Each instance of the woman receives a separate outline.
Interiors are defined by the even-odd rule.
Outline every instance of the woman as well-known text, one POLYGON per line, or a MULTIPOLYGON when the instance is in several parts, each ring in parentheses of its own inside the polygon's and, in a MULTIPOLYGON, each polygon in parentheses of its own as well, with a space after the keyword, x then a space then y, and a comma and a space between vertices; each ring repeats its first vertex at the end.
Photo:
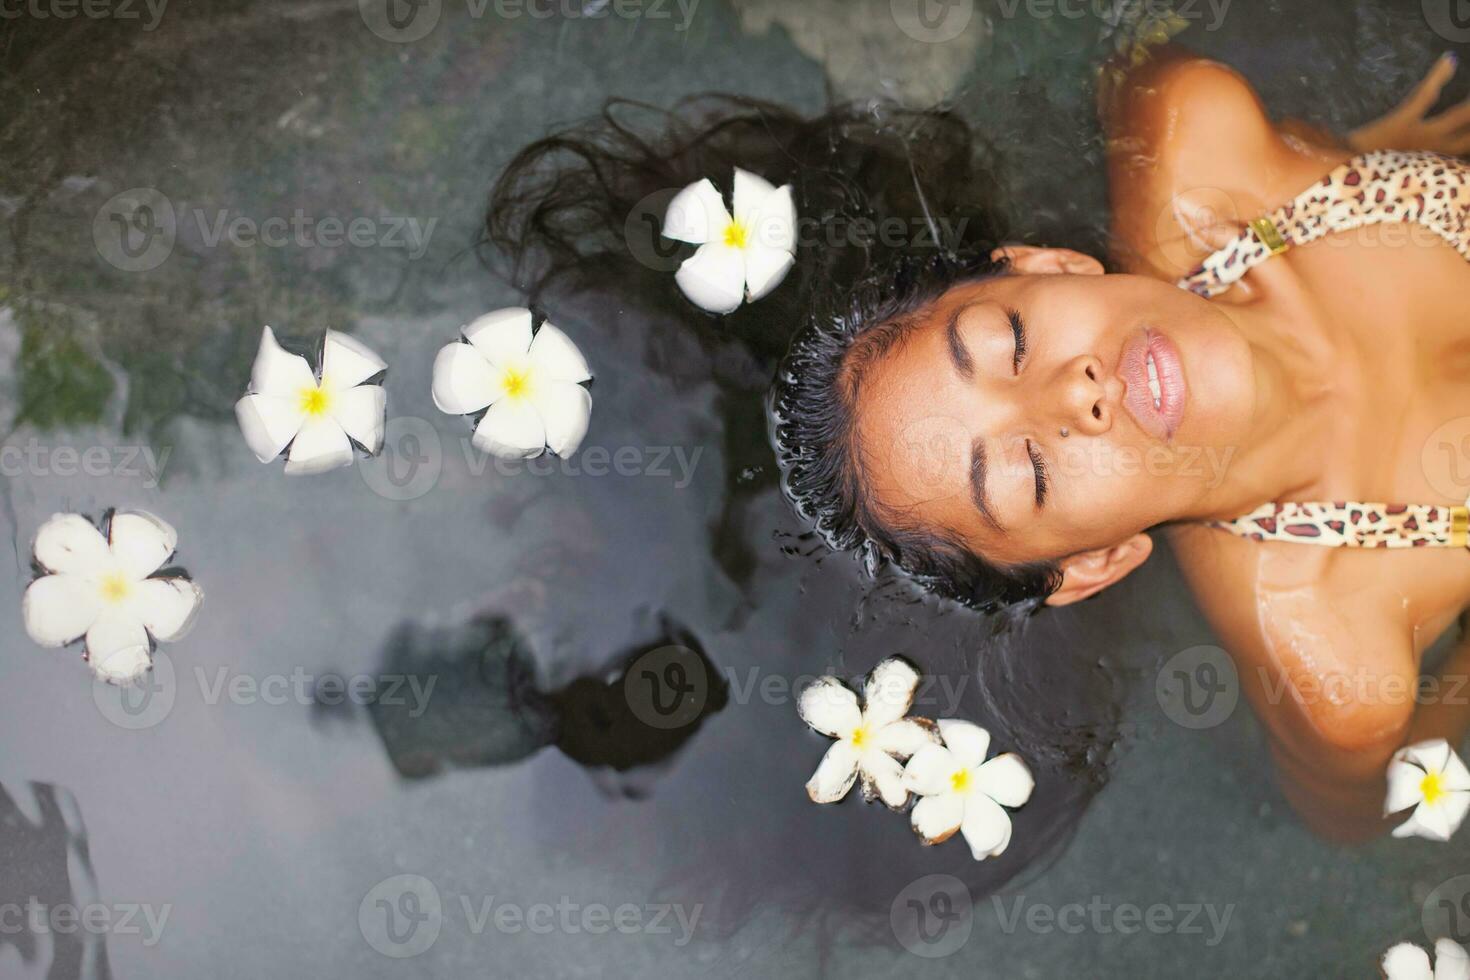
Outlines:
MULTIPOLYGON (((1464 106, 1423 121, 1454 67, 1446 58, 1402 110, 1336 146, 1300 127, 1274 127, 1247 82, 1219 65, 1171 50, 1102 92, 1120 275, 1106 275, 1096 259, 1064 248, 1006 247, 990 256, 997 266, 853 331, 840 354, 829 336, 798 345, 782 433, 798 494, 843 501, 826 516, 839 537, 865 536, 897 563, 984 604, 1031 600, 1058 607, 1092 596, 1139 567, 1152 552, 1149 529, 1162 527, 1204 611, 1235 659, 1245 690, 1269 733, 1284 790, 1312 827, 1335 838, 1358 838, 1380 829, 1385 765, 1400 745, 1434 736, 1458 740, 1470 715, 1453 697, 1414 711, 1419 657, 1470 603, 1470 561, 1462 548, 1303 547, 1270 507, 1253 523, 1218 526, 1274 502, 1375 501, 1457 506, 1442 488, 1463 483, 1452 456, 1426 449, 1444 424, 1470 414, 1466 304, 1470 265, 1441 234, 1361 222, 1270 258, 1271 229, 1248 233, 1246 220, 1298 199, 1284 221, 1298 224, 1315 195, 1329 209, 1364 183, 1381 208, 1407 208, 1422 176, 1460 195, 1470 169, 1442 158, 1400 188, 1405 169, 1385 160, 1320 185, 1356 151, 1421 144, 1462 151, 1457 129, 1470 121, 1464 106), (1210 264, 1238 277, 1250 247, 1267 254, 1232 286, 1200 261, 1237 238, 1241 245, 1210 264), (823 389, 835 393, 821 425, 811 422, 823 389)), ((1470 647, 1462 643, 1446 670, 1461 675, 1470 663, 1470 647)), ((1295 534, 1328 530, 1296 522, 1295 534)))
MULTIPOLYGON (((555 137, 520 154, 491 197, 489 236, 522 262, 534 252, 552 260, 539 272, 609 274, 579 241, 637 211, 641 191, 675 187, 738 165, 793 186, 799 212, 823 221, 897 213, 950 218, 937 250, 858 243, 802 248, 791 283, 730 319, 729 331, 758 347, 797 319, 808 321, 781 369, 773 402, 777 446, 790 494, 834 546, 897 565, 933 590, 991 613, 1067 605, 1097 594, 1143 564, 1161 527, 1269 733, 1285 791, 1311 827, 1334 838, 1357 839, 1381 831, 1385 763, 1407 741, 1460 736, 1470 713, 1452 698, 1414 710, 1420 655, 1470 603, 1470 563, 1461 545, 1455 458, 1424 449, 1446 423, 1470 415, 1470 333, 1460 304, 1470 279, 1457 221, 1470 171, 1448 159, 1382 157, 1347 167, 1355 153, 1382 148, 1463 152, 1470 109, 1426 115, 1455 68, 1444 59, 1400 110, 1352 134, 1346 147, 1300 125, 1273 125, 1249 85, 1225 67, 1167 49, 1130 71, 1104 72, 1099 101, 1107 137, 1116 275, 1091 256, 1065 248, 1006 245, 993 181, 945 114, 898 113, 877 124, 857 109, 806 121, 777 108, 675 115, 656 150, 608 115, 601 127, 555 137), (567 151, 580 158, 546 183, 542 165, 567 151), (901 134, 901 152, 875 150, 877 131, 901 134), (1353 536, 1363 516, 1384 529, 1377 539, 1353 536), (1319 540, 1381 547, 1304 547, 1308 530, 1319 540), (1348 219, 1339 205, 1368 191, 1348 219), (1274 211, 1275 224, 1248 223, 1274 211)), ((1462 675, 1470 665, 1470 645, 1461 644, 1444 671, 1462 675)))

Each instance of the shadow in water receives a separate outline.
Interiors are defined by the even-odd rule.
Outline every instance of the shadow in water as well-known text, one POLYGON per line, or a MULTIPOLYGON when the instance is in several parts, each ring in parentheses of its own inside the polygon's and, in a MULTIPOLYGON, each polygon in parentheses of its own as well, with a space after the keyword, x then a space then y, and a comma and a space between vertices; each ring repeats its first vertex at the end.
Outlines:
MULTIPOLYGON (((701 727, 704 719, 726 707, 729 689, 693 634, 672 620, 662 618, 652 636, 613 657, 602 672, 575 678, 560 688, 544 691, 536 685, 533 654, 515 624, 505 616, 489 615, 453 628, 427 628, 412 622, 401 623, 388 640, 381 676, 404 679, 397 697, 388 689, 366 708, 395 770, 405 779, 423 779, 451 770, 513 764, 551 745, 588 770, 604 791, 632 799, 646 795, 651 781, 701 727)), ((318 699, 317 711, 333 711, 318 699)))
POLYGON ((63 928, 62 909, 69 909, 72 923, 98 901, 98 889, 79 807, 72 793, 53 784, 28 783, 28 792, 40 819, 34 819, 2 785, 0 793, 0 907, 8 912, 0 930, 0 963, 6 958, 5 949, 12 946, 28 969, 19 976, 43 976, 48 980, 107 980, 111 978, 104 933, 83 928, 63 928))

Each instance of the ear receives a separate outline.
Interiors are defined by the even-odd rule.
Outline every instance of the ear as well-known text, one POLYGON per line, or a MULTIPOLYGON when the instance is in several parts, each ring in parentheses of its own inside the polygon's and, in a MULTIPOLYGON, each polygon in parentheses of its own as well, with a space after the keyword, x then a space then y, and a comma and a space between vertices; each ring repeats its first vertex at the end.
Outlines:
POLYGON ((1153 542, 1147 534, 1139 533, 1116 546, 1080 553, 1062 561, 1063 578, 1061 587, 1046 598, 1045 603, 1052 606, 1065 606, 1090 597, 1120 580, 1142 564, 1152 552, 1153 542))
POLYGON ((992 250, 991 260, 1008 259, 1012 271, 1024 274, 1053 274, 1102 275, 1104 271, 1102 264, 1095 258, 1067 248, 1050 248, 1021 245, 1006 245, 992 250))

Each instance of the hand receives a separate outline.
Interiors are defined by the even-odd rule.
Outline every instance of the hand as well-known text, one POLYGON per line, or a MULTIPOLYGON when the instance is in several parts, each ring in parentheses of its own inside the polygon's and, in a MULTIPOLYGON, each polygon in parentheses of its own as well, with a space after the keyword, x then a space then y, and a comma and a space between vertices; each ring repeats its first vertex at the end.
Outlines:
POLYGON ((1457 68, 1457 57, 1452 53, 1447 53, 1438 59, 1429 72, 1407 99, 1385 116, 1351 132, 1347 138, 1349 146, 1360 152, 1378 149, 1427 150, 1452 155, 1470 154, 1470 99, 1462 102, 1431 118, 1427 115, 1457 68))

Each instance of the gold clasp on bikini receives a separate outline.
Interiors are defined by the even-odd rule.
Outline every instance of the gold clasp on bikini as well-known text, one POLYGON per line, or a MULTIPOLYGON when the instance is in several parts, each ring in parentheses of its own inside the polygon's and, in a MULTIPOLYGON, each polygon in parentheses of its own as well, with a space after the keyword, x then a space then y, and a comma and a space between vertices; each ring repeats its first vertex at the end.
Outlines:
POLYGON ((1465 547, 1470 546, 1470 507, 1462 505, 1450 507, 1451 514, 1450 545, 1456 547, 1465 547))
POLYGON ((1251 220, 1249 226, 1260 241, 1268 247, 1271 255, 1278 255, 1288 250, 1288 245, 1272 220, 1265 215, 1251 220))

